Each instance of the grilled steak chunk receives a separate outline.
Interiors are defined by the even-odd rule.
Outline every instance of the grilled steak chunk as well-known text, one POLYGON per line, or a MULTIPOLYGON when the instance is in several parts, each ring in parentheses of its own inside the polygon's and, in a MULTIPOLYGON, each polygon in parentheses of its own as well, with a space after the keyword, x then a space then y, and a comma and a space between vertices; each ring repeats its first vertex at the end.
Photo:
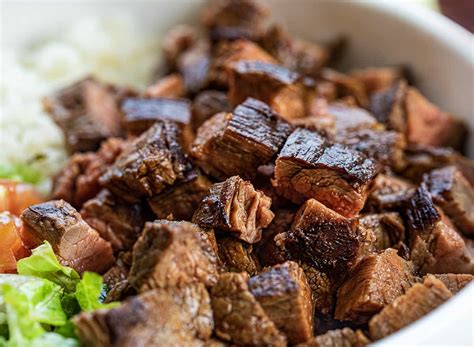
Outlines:
POLYGON ((219 179, 224 179, 231 176, 236 175, 251 179, 256 175, 258 167, 268 162, 278 151, 291 131, 291 126, 279 118, 268 105, 254 99, 247 99, 244 103, 235 108, 234 113, 220 113, 214 116, 203 124, 198 131, 192 149, 192 155, 200 167, 207 173, 219 179))
POLYGON ((112 250, 110 243, 101 238, 97 231, 93 229, 84 221, 79 213, 69 204, 62 200, 54 200, 48 202, 30 206, 22 213, 21 218, 24 224, 25 230, 33 239, 48 241, 63 265, 72 267, 80 273, 87 271, 91 271, 103 273, 110 268, 114 261, 112 250))
POLYGON ((93 347, 100 347, 119 346, 123 347, 142 346, 157 346, 165 344, 175 346, 204 346, 204 341, 210 338, 213 328, 213 319, 209 295, 204 285, 199 282, 182 288, 156 289, 145 292, 126 301, 116 308, 91 312, 83 312, 73 318, 79 340, 85 345, 93 347))
POLYGON ((194 222, 204 228, 216 228, 227 231, 246 242, 251 243, 258 242, 261 238, 262 229, 268 226, 271 222, 274 216, 270 209, 271 201, 263 192, 254 189, 251 183, 243 180, 239 176, 234 176, 223 182, 214 184, 209 191, 209 194, 202 200, 193 217, 194 222))
POLYGON ((289 261, 282 264, 276 265, 249 279, 248 284, 250 291, 262 307, 268 316, 275 324, 287 337, 289 343, 292 344, 303 342, 311 338, 313 334, 313 321, 314 309, 312 301, 312 294, 304 272, 295 262, 289 261))
POLYGON ((212 90, 205 90, 197 95, 194 99, 192 105, 192 125, 194 130, 197 130, 203 123, 214 115, 221 112, 231 112, 231 107, 226 93, 218 91, 212 90))
POLYGON ((447 288, 454 294, 458 292, 474 280, 474 276, 469 274, 456 274, 448 273, 446 274, 440 274, 428 275, 423 278, 426 279, 431 276, 432 276, 444 283, 447 288))
POLYGON ((401 210, 404 205, 413 194, 415 190, 415 186, 413 184, 398 177, 381 174, 376 177, 374 187, 367 200, 366 207, 369 210, 381 212, 388 210, 401 210))
POLYGON ((474 235, 474 189, 459 170, 454 166, 449 166, 444 168, 435 170, 426 175, 424 180, 431 195, 435 203, 443 209, 465 235, 474 235))
POLYGON ((404 294, 396 299, 370 320, 369 327, 370 337, 374 340, 378 340, 401 329, 422 317, 430 312, 450 298, 452 294, 441 281, 432 276, 428 276, 422 283, 417 283, 404 294))
POLYGON ((316 336, 305 343, 299 344, 298 347, 335 347, 333 346, 342 347, 362 347, 368 345, 371 341, 364 334, 361 330, 354 331, 351 329, 346 327, 341 329, 331 330, 321 335, 316 336))
POLYGON ((209 42, 203 40, 198 41, 182 53, 177 60, 177 69, 183 78, 186 91, 189 94, 194 94, 205 88, 208 84, 208 76, 211 63, 211 55, 209 42))
POLYGON ((88 77, 67 87, 44 99, 44 105, 45 109, 51 116, 54 121, 63 131, 68 149, 70 153, 96 150, 99 146, 101 142, 109 137, 119 136, 121 134, 120 121, 121 114, 118 105, 120 101, 119 90, 112 86, 104 84, 90 77, 88 77))
POLYGON ((85 201, 92 198, 98 194, 101 188, 99 181, 100 177, 115 160, 125 148, 127 144, 124 140, 117 138, 110 138, 102 143, 100 148, 97 152, 75 153, 69 160, 67 164, 55 177, 53 183, 53 189, 51 195, 52 199, 64 199, 76 208, 80 208, 85 201))
POLYGON ((383 125, 367 111, 365 109, 339 102, 333 103, 326 106, 322 112, 329 114, 335 119, 336 134, 340 134, 339 138, 344 138, 349 133, 366 129, 377 130, 383 130, 383 125))
POLYGON ((357 219, 347 219, 336 212, 326 207, 314 199, 310 199, 303 204, 296 214, 290 230, 276 236, 277 245, 285 249, 291 258, 300 260, 322 271, 334 273, 343 274, 352 266, 359 248, 359 240, 357 230, 357 219))
POLYGON ((129 276, 129 283, 140 292, 155 288, 180 287, 191 283, 202 282, 209 286, 215 283, 217 276, 216 258, 210 246, 201 236, 202 230, 194 224, 187 222, 170 222, 163 219, 152 223, 148 222, 133 249, 133 261, 129 276))
POLYGON ((399 296, 403 294, 412 285, 414 281, 412 264, 404 260, 398 256, 396 251, 392 249, 388 249, 381 253, 370 255, 360 262, 349 277, 338 290, 337 295, 337 304, 335 314, 335 318, 341 320, 348 320, 358 323, 364 323, 368 321, 370 317, 378 312, 386 305, 391 303, 399 296))
POLYGON ((167 188, 158 195, 148 200, 149 205, 158 219, 166 219, 170 214, 177 220, 191 220, 193 214, 201 201, 207 194, 213 183, 204 175, 197 170, 191 170, 183 182, 173 185, 167 188))
POLYGON ((176 73, 174 73, 161 78, 151 85, 146 88, 145 92, 145 96, 149 98, 181 98, 185 96, 186 92, 182 76, 176 73))
POLYGON ((116 263, 103 275, 104 283, 108 286, 109 290, 106 297, 104 301, 105 302, 121 301, 128 297, 136 294, 136 290, 132 288, 128 281, 128 276, 130 268, 132 261, 132 254, 130 250, 126 252, 120 252, 117 257, 116 263))
POLYGON ((266 346, 286 346, 286 337, 279 331, 250 291, 247 282, 248 279, 246 274, 231 273, 221 274, 216 285, 212 288, 211 297, 212 310, 214 314, 215 330, 216 335, 223 340, 239 345, 266 346))
POLYGON ((407 68, 400 66, 396 66, 394 67, 372 67, 354 70, 350 72, 350 75, 363 83, 366 91, 369 95, 375 92, 381 91, 388 88, 392 86, 397 82, 407 77, 408 73, 407 68))
POLYGON ((373 241, 366 245, 367 249, 364 253, 367 254, 374 252, 381 251, 387 248, 397 248, 398 245, 405 240, 405 229, 403 221, 399 214, 396 212, 386 212, 386 213, 362 215, 359 219, 359 227, 365 229, 372 236, 373 241))
POLYGON ((184 179, 191 166, 183 154, 179 141, 180 132, 177 126, 170 122, 159 122, 132 142, 109 169, 102 175, 100 182, 113 193, 128 201, 134 202, 143 197, 152 197, 157 195, 167 187, 184 179))
POLYGON ((328 68, 323 68, 320 75, 322 79, 335 85, 337 94, 340 97, 346 97, 348 96, 353 97, 358 105, 365 108, 369 105, 369 99, 366 92, 365 87, 363 83, 357 79, 353 77, 336 71, 328 68))
POLYGON ((310 265, 305 263, 301 263, 301 267, 305 273, 308 283, 312 293, 312 301, 317 315, 328 315, 333 311, 335 302, 334 284, 330 277, 325 273, 318 270, 310 265))
POLYGON ((255 275, 260 268, 259 264, 254 254, 252 245, 243 242, 232 236, 226 236, 218 235, 217 239, 218 257, 227 271, 232 272, 246 272, 250 275, 255 275))
POLYGON ((402 79, 394 84, 390 87, 382 90, 371 95, 370 102, 368 109, 379 121, 385 124, 388 128, 405 134, 406 130, 405 100, 408 87, 406 81, 402 79))
POLYGON ((296 203, 301 203, 308 198, 314 198, 343 215, 347 217, 355 216, 363 207, 368 194, 378 170, 376 163, 361 153, 339 144, 332 144, 318 134, 305 129, 296 129, 288 138, 276 161, 274 186, 280 194, 296 203))
POLYGON ((101 237, 110 242, 114 252, 126 250, 130 250, 140 234, 145 223, 146 217, 146 213, 141 205, 137 203, 129 204, 124 202, 106 190, 102 190, 96 197, 86 202, 80 212, 84 220, 93 228, 98 231, 101 237))

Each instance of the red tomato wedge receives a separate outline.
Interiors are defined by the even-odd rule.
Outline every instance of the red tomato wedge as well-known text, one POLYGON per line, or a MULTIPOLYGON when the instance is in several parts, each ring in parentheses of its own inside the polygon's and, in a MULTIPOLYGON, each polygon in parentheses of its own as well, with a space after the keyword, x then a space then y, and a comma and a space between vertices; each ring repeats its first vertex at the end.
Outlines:
POLYGON ((21 239, 19 231, 22 222, 16 217, 8 212, 0 213, 0 273, 16 273, 16 261, 29 255, 29 250, 25 248, 21 239))
POLYGON ((31 205, 41 202, 42 200, 32 185, 27 184, 4 179, 0 179, 0 212, 8 211, 15 215, 19 216, 23 210, 31 205))

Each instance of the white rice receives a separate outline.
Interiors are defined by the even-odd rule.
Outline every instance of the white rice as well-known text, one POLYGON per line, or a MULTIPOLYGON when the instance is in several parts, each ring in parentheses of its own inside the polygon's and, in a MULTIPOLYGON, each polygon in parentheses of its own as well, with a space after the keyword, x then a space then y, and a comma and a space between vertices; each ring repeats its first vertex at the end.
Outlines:
POLYGON ((59 34, 31 47, 25 47, 21 50, 3 49, 2 54, 0 89, 0 167, 23 165, 40 172, 45 176, 37 185, 43 192, 47 192, 50 186, 50 178, 64 165, 67 158, 62 133, 42 109, 41 98, 45 95, 88 74, 92 74, 104 81, 141 88, 148 83, 157 58, 158 46, 157 40, 144 32, 131 17, 124 15, 116 15, 108 18, 87 17, 79 20, 59 34))

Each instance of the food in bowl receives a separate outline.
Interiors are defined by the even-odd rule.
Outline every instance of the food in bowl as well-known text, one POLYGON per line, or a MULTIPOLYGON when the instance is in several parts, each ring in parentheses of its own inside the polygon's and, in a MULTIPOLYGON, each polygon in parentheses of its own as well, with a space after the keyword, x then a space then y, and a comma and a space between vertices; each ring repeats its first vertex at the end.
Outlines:
POLYGON ((407 326, 438 307, 472 281, 474 270, 473 163, 461 154, 468 131, 462 121, 428 101, 411 82, 406 67, 374 67, 343 73, 332 68, 343 49, 342 40, 319 44, 295 38, 277 24, 268 25, 267 9, 255 1, 216 1, 202 11, 202 32, 184 24, 172 29, 163 40, 163 62, 152 84, 141 90, 87 76, 44 97, 44 108, 63 134, 69 161, 54 179, 50 195, 44 202, 32 204, 21 211, 21 225, 9 214, 4 216, 13 240, 5 246, 18 273, 0 276, 1 292, 5 308, 4 339, 13 344, 50 343, 94 346, 127 345, 296 345, 305 346, 364 345, 377 341, 407 326), (36 329, 31 333, 14 320, 28 302, 29 322, 36 329), (47 314, 36 314, 45 302, 38 293, 50 293, 47 314))

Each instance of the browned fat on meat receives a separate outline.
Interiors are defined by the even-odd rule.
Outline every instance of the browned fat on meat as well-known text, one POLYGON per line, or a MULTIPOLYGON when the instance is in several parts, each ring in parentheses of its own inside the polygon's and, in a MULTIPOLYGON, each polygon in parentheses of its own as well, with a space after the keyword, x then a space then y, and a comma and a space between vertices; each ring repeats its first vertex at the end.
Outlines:
POLYGON ((190 164, 183 153, 179 142, 180 132, 176 124, 166 121, 154 124, 151 128, 133 141, 121 154, 114 163, 100 178, 100 182, 113 193, 128 201, 134 202, 144 197, 152 197, 158 194, 167 187, 184 179, 191 168, 190 164))
POLYGON ((192 126, 194 130, 197 130, 203 123, 214 115, 221 112, 230 112, 232 108, 231 107, 226 93, 220 91, 214 90, 205 90, 197 95, 194 99, 192 105, 192 126))
POLYGON ((326 81, 333 83, 336 87, 337 93, 339 97, 344 97, 349 96, 353 97, 356 101, 358 105, 365 108, 369 105, 369 99, 366 92, 365 87, 363 83, 357 79, 353 77, 328 68, 321 69, 321 78, 326 81))
POLYGON ((126 301, 116 308, 105 310, 97 310, 93 312, 84 312, 74 317, 74 324, 80 341, 85 345, 93 347, 126 346, 161 346, 165 340, 167 345, 174 346, 202 346, 211 336, 214 325, 209 295, 203 284, 197 283, 181 288, 157 289, 151 290, 133 297, 126 301))
POLYGON ((249 279, 248 284, 250 291, 262 307, 268 316, 275 324, 287 337, 289 343, 294 344, 306 341, 313 336, 313 325, 314 307, 312 301, 312 293, 304 272, 298 264, 291 261, 276 265, 249 279))
POLYGON ((155 288, 163 288, 184 286, 190 283, 202 282, 209 286, 216 282, 217 275, 216 258, 209 243, 201 237, 202 230, 196 225, 188 222, 171 222, 164 220, 146 223, 142 234, 134 246, 133 251, 133 260, 129 276, 129 283, 140 292, 155 288))
POLYGON ((106 190, 102 190, 96 197, 87 201, 83 206, 80 212, 83 219, 92 227, 99 232, 101 237, 110 242, 114 252, 126 250, 130 250, 140 234, 143 228, 146 218, 146 212, 139 203, 126 203, 106 190))
POLYGON ((395 176, 380 174, 376 177, 373 189, 368 198, 365 207, 367 210, 381 212, 386 211, 401 210, 404 205, 413 194, 416 188, 412 183, 401 178, 395 176))
POLYGON ((253 246, 232 236, 226 235, 218 235, 216 240, 218 249, 217 253, 220 261, 225 269, 230 272, 245 272, 251 275, 257 274, 260 269, 260 266, 253 252, 253 246))
POLYGON ((286 120, 303 117, 309 114, 308 107, 311 94, 311 89, 306 86, 302 77, 298 74, 282 66, 260 61, 246 60, 242 60, 233 64, 230 76, 229 87, 229 98, 232 104, 236 105, 242 102, 249 97, 261 100, 269 105, 282 117, 286 120))
POLYGON ((425 183, 422 183, 413 196, 407 203, 406 213, 410 234, 410 257, 419 270, 422 274, 431 273, 461 273, 474 274, 474 245, 472 240, 463 238, 447 218, 441 214, 434 204, 425 183))
POLYGON ((405 78, 408 72, 406 68, 399 66, 392 67, 372 67, 360 69, 352 70, 350 73, 351 76, 362 82, 364 86, 366 91, 369 95, 375 92, 381 91, 394 85, 398 81, 405 78))
POLYGON ((282 146, 292 129, 290 125, 279 117, 269 106, 260 101, 249 98, 242 104, 236 107, 232 113, 219 113, 207 121, 199 128, 190 153, 194 158, 197 165, 201 167, 205 172, 217 178, 222 180, 234 175, 238 175, 246 179, 251 179, 255 177, 258 167, 269 162, 282 146))
POLYGON ((424 180, 431 195, 435 203, 439 205, 454 222, 459 229, 467 235, 474 235, 474 188, 463 175, 461 171, 454 166, 449 166, 441 169, 434 170, 425 176, 424 180))
POLYGON ((379 169, 376 163, 361 153, 339 144, 332 144, 320 135, 305 129, 296 129, 288 138, 285 144, 280 152, 276 161, 274 185, 277 191, 286 198, 296 203, 300 203, 309 198, 314 198, 346 217, 356 216, 363 207, 379 169))
POLYGON ((236 175, 223 182, 214 184, 209 191, 209 194, 202 200, 193 217, 193 222, 205 228, 216 228, 227 231, 246 242, 251 243, 257 242, 261 239, 262 229, 268 226, 271 222, 274 216, 273 212, 270 209, 271 203, 271 199, 262 192, 255 189, 249 181, 245 181, 236 175))
POLYGON ((432 276, 428 276, 422 283, 417 283, 404 294, 396 299, 370 320, 369 327, 370 337, 374 340, 378 340, 395 332, 410 324, 424 316, 436 308, 450 298, 452 294, 441 281, 432 276))
POLYGON ((322 271, 337 274, 344 274, 352 266, 359 249, 359 240, 357 230, 357 219, 348 219, 318 202, 317 200, 309 199, 299 210, 295 216, 293 223, 290 230, 276 236, 275 239, 278 245, 286 251, 292 259, 300 260, 322 271))
POLYGON ((448 273, 446 274, 437 274, 424 276, 423 280, 428 277, 432 276, 444 283, 447 288, 454 294, 458 293, 462 289, 474 280, 474 276, 470 274, 456 274, 448 273))
POLYGON ((342 329, 331 330, 321 335, 316 336, 304 343, 298 344, 297 347, 332 347, 336 346, 341 347, 362 347, 367 345, 371 342, 365 334, 360 330, 353 331, 352 329, 346 327, 342 329))
POLYGON ((103 273, 110 268, 114 261, 112 250, 110 243, 101 238, 97 231, 93 229, 84 221, 79 213, 69 204, 62 200, 55 200, 31 206, 22 212, 21 218, 24 224, 26 234, 37 240, 45 240, 49 242, 53 248, 60 261, 63 265, 72 267, 80 273, 87 271, 91 271, 103 273))
POLYGON ((247 283, 248 277, 245 273, 225 273, 220 276, 216 285, 212 288, 211 295, 211 301, 215 325, 215 334, 223 340, 239 345, 266 346, 287 346, 286 338, 277 328, 274 323, 268 316, 265 311, 250 291, 247 283))
POLYGON ((61 129, 65 136, 67 146, 70 153, 96 150, 99 146, 101 142, 109 137, 119 136, 121 133, 120 122, 121 114, 119 108, 120 94, 127 94, 125 90, 120 90, 110 85, 103 84, 90 76, 58 91, 54 94, 45 98, 43 101, 45 109, 51 116, 54 121, 61 129))
POLYGON ((191 220, 194 212, 199 205, 201 201, 207 194, 212 184, 210 180, 198 170, 191 170, 181 183, 175 184, 167 188, 158 195, 148 200, 148 204, 158 219, 166 219, 171 213, 176 220, 191 220))
POLYGON ((98 194, 101 188, 99 181, 100 177, 115 160, 126 147, 127 142, 119 138, 110 138, 102 143, 100 149, 96 152, 77 153, 71 156, 65 167, 54 177, 51 197, 54 199, 63 199, 68 202, 76 208, 80 208, 85 201, 92 198, 98 194))
POLYGON ((174 73, 161 78, 151 85, 147 87, 144 93, 145 97, 152 98, 181 98, 185 96, 186 92, 183 79, 178 73, 174 73))
POLYGON ((406 261, 397 255, 397 251, 393 249, 387 249, 381 253, 370 255, 361 261, 339 289, 337 293, 337 304, 335 314, 335 318, 339 320, 349 320, 356 323, 366 323, 370 317, 378 312, 386 305, 391 303, 398 297, 403 294, 414 283, 413 268, 412 264, 406 261))

